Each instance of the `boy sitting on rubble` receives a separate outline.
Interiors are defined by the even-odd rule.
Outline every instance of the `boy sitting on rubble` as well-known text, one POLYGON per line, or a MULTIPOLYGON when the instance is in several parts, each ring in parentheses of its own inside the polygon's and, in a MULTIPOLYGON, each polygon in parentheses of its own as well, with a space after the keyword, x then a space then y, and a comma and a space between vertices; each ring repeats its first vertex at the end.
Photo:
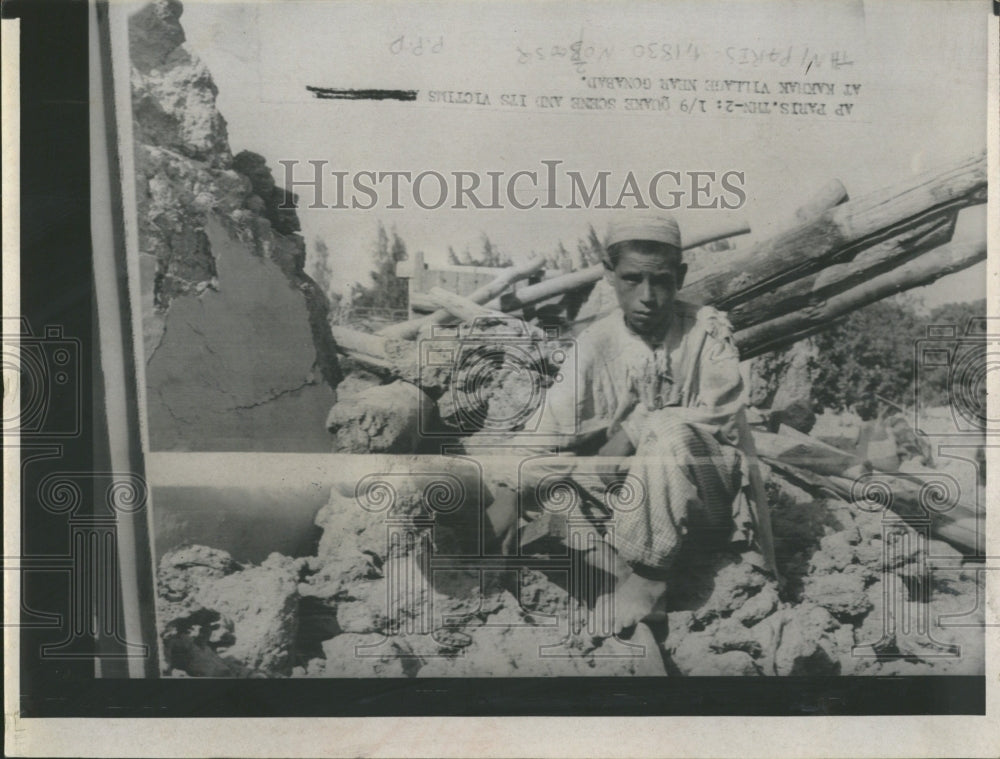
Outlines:
MULTIPOLYGON (((644 486, 639 507, 610 514, 614 526, 603 537, 613 550, 616 585, 613 606, 600 598, 594 608, 614 608, 614 618, 605 629, 616 634, 662 615, 667 588, 666 574, 689 530, 708 531, 748 539, 751 512, 744 491, 746 466, 738 443, 745 403, 737 349, 726 317, 712 307, 692 305, 676 299, 686 273, 678 225, 672 218, 635 212, 610 225, 605 245, 606 279, 614 289, 620 307, 584 330, 576 340, 575 353, 563 366, 576 368, 576 382, 558 382, 547 391, 540 425, 532 439, 541 442, 538 433, 550 433, 568 448, 596 427, 606 428, 597 456, 609 458, 598 467, 599 478, 584 476, 582 459, 577 471, 560 456, 562 471, 581 490, 591 514, 607 502, 601 490, 626 473, 644 486)), ((518 523, 517 493, 500 492, 486 513, 500 544, 510 551, 518 523)), ((529 499, 538 479, 527 475, 518 484, 522 501, 529 499)))

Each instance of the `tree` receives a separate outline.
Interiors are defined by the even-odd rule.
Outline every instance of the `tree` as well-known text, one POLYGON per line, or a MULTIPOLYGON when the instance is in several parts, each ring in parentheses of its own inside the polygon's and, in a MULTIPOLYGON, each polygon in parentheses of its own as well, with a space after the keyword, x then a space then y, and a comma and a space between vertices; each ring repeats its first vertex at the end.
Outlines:
POLYGON ((914 374, 914 338, 921 330, 912 305, 890 299, 877 302, 846 316, 830 328, 813 336, 818 351, 810 363, 813 374, 813 400, 817 410, 828 409, 839 411, 851 408, 864 418, 871 418, 876 411, 875 394, 905 406, 912 397, 914 374))
POLYGON ((986 316, 986 299, 980 299, 976 301, 943 304, 931 310, 929 317, 929 323, 936 325, 948 324, 957 326, 959 335, 964 335, 970 319, 986 316))
POLYGON ((588 226, 588 232, 585 238, 578 241, 578 250, 583 258, 587 265, 596 265, 602 262, 604 251, 604 247, 592 224, 588 226))
POLYGON ((329 297, 333 296, 333 287, 334 277, 332 268, 330 264, 328 247, 324 241, 317 236, 314 241, 314 255, 311 259, 313 263, 312 268, 312 277, 317 283, 323 292, 329 297))
POLYGON ((481 237, 482 249, 480 254, 476 259, 476 264, 481 266, 492 267, 504 267, 511 266, 513 262, 509 256, 494 245, 487 235, 484 232, 481 237))
MULTIPOLYGON (((576 251, 571 253, 560 240, 556 250, 545 254, 546 267, 550 269, 570 272, 601 263, 603 253, 603 246, 593 226, 588 224, 588 231, 585 237, 577 239, 576 251)), ((466 246, 461 253, 457 253, 451 245, 447 248, 448 262, 453 265, 471 265, 489 267, 506 267, 514 264, 510 255, 499 249, 484 232, 480 239, 480 252, 474 257, 466 246)))
POLYGON ((567 273, 573 271, 574 267, 574 262, 569 252, 560 239, 555 256, 556 263, 556 267, 562 271, 567 273))
POLYGON ((457 254, 452 246, 448 246, 448 260, 451 265, 462 265, 492 267, 506 267, 514 264, 509 255, 503 252, 483 233, 480 239, 481 248, 478 255, 472 256, 467 246, 462 250, 461 254, 457 254))
MULTIPOLYGON (((928 310, 918 298, 903 296, 878 302, 850 314, 812 337, 816 350, 809 363, 812 382, 812 398, 815 411, 852 409, 867 419, 877 412, 876 394, 907 409, 913 406, 917 394, 921 408, 959 403, 967 409, 980 409, 985 415, 985 336, 966 334, 971 320, 986 315, 986 300, 947 304, 928 310), (922 357, 922 345, 936 351, 935 362, 946 356, 942 366, 929 365, 922 357), (940 334, 940 327, 953 327, 954 337, 940 334), (928 337, 928 329, 935 326, 937 337, 928 337)), ((793 347, 754 358, 754 382, 750 385, 751 404, 766 405, 783 379, 793 347)))
POLYGON ((404 309, 408 308, 408 285, 406 279, 396 276, 396 264, 407 259, 407 251, 404 243, 394 229, 391 234, 391 239, 383 224, 379 222, 372 258, 375 269, 370 273, 372 285, 367 287, 359 284, 353 285, 351 295, 351 304, 353 308, 371 308, 404 309))

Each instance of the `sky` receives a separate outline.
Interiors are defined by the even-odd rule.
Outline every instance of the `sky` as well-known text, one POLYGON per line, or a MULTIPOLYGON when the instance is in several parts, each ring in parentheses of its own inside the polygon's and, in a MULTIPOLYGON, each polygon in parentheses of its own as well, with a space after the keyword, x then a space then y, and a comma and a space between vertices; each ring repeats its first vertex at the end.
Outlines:
MULTIPOLYGON (((682 230, 706 226, 727 214, 746 220, 753 229, 740 248, 788 226, 798 205, 831 178, 841 179, 852 198, 907 179, 929 168, 983 150, 986 143, 986 5, 980 2, 798 2, 674 2, 663 4, 554 3, 378 3, 320 2, 240 3, 187 0, 182 20, 190 49, 205 61, 219 89, 217 105, 227 122, 233 153, 247 148, 266 157, 279 182, 284 172, 278 160, 321 160, 342 171, 515 171, 541 169, 541 160, 556 160, 588 177, 601 170, 650 175, 655 169, 743 171, 746 203, 735 211, 687 211, 678 214, 682 230), (587 89, 585 76, 649 77, 654 84, 664 76, 700 78, 700 96, 711 105, 715 95, 703 92, 705 78, 850 82, 862 84, 851 118, 680 115, 676 92, 672 114, 500 108, 496 93, 610 95, 587 89), (305 86, 417 89, 417 102, 316 100, 305 86), (819 55, 815 67, 733 64, 730 52, 776 49, 819 55), (491 94, 491 107, 428 102, 430 90, 482 91, 491 94), (606 56, 579 67, 548 53, 577 41, 606 56), (673 59, 652 61, 636 52, 649 41, 672 46, 673 59), (831 55, 851 64, 833 68, 831 55), (682 52, 700 50, 697 62, 682 52), (541 48, 544 56, 523 56, 541 48)), ((309 257, 318 238, 327 244, 340 285, 364 277, 378 222, 396 229, 411 251, 422 250, 430 263, 444 263, 447 247, 477 249, 482 233, 515 258, 555 249, 560 241, 572 249, 591 223, 602 232, 608 212, 582 210, 424 210, 412 206, 399 210, 299 209, 309 257)), ((927 305, 985 297, 984 263, 921 290, 927 305)), ((983 234, 985 208, 963 212, 955 237, 983 234)))

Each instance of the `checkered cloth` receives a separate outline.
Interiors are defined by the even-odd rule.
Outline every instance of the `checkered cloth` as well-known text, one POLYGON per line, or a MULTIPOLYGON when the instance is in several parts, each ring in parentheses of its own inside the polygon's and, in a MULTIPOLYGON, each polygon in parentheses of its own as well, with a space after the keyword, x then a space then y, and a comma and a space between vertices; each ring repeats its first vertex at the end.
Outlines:
POLYGON ((563 456, 535 459, 522 469, 522 487, 535 492, 539 507, 567 516, 574 531, 600 532, 626 562, 659 572, 670 567, 685 535, 691 531, 716 531, 733 540, 748 540, 752 533, 752 518, 747 493, 749 478, 744 454, 736 447, 719 443, 713 426, 678 419, 676 409, 654 411, 646 420, 635 455, 620 460, 621 488, 607 487, 594 469, 594 460, 563 456), (566 488, 551 488, 554 481, 572 486, 577 495, 568 499, 566 488))
POLYGON ((740 514, 745 508, 745 498, 738 499, 744 479, 741 452, 733 446, 720 444, 708 426, 677 420, 669 408, 655 413, 646 423, 634 457, 630 459, 629 474, 645 485, 645 498, 641 507, 616 513, 609 538, 620 555, 630 563, 660 570, 669 568, 684 535, 691 530, 725 531, 728 535, 742 518, 740 514))

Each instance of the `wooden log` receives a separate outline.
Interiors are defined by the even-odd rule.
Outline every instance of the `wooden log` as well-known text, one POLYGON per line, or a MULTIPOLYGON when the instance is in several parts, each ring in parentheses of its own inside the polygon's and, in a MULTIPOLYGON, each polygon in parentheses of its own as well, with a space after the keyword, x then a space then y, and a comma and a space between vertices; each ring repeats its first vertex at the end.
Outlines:
POLYGON ((943 216, 930 219, 895 237, 861 251, 850 262, 832 265, 818 272, 787 283, 748 301, 736 304, 727 312, 734 329, 744 329, 790 312, 814 306, 841 292, 845 291, 949 241, 954 233, 955 216, 943 216))
MULTIPOLYGON (((436 298, 429 292, 414 293, 411 297, 410 302, 411 310, 420 315, 432 314, 442 308, 441 302, 440 298, 436 298)), ((460 296, 467 303, 486 310, 492 313, 498 313, 473 302, 464 296, 460 296)), ((453 295, 452 291, 442 288, 432 288, 453 295)), ((456 315, 452 313, 453 318, 456 315)))
MULTIPOLYGON (((453 366, 445 351, 434 350, 434 345, 403 338, 388 338, 382 335, 366 333, 334 325, 332 331, 339 352, 382 377, 400 379, 415 385, 426 391, 436 400, 445 389, 450 379, 453 366)), ((499 317, 510 318, 500 313, 499 317)))
POLYGON ((799 225, 810 222, 827 210, 847 201, 849 198, 847 190, 839 179, 831 179, 818 190, 816 194, 796 210, 795 218, 799 225))
POLYGON ((984 549, 976 546, 984 541, 983 533, 975 520, 961 519, 951 520, 941 520, 937 523, 932 525, 932 533, 961 551, 972 556, 982 555, 984 549))
POLYGON ((814 473, 807 469, 767 456, 761 456, 761 461, 771 469, 778 472, 789 481, 805 490, 828 497, 834 498, 846 502, 850 501, 841 487, 834 483, 827 477, 814 473))
POLYGON ((721 240, 744 235, 750 233, 751 229, 747 221, 742 218, 735 217, 722 219, 709 224, 704 225, 699 229, 682 234, 682 249, 689 250, 721 240))
POLYGON ((364 365, 380 372, 390 371, 393 367, 393 363, 386 350, 386 341, 383 337, 340 326, 331 326, 331 330, 338 349, 342 353, 364 365))
POLYGON ((830 326, 833 320, 852 311, 891 295, 933 282, 942 277, 969 267, 986 259, 986 241, 982 240, 974 242, 954 242, 930 251, 898 268, 876 276, 849 290, 800 311, 789 313, 736 332, 735 337, 742 360, 784 347, 830 326))
MULTIPOLYGON (((599 264, 567 274, 547 279, 537 284, 527 286, 514 293, 510 293, 486 305, 507 312, 515 311, 595 282, 603 276, 605 271, 604 266, 599 264)), ((734 218, 682 241, 684 250, 701 246, 715 241, 749 233, 751 228, 742 220, 734 218)))
POLYGON ((986 155, 982 153, 945 168, 925 173, 919 177, 830 209, 814 221, 761 242, 740 255, 728 257, 718 264, 698 271, 684 287, 685 297, 696 302, 709 303, 728 311, 738 304, 772 291, 778 286, 819 270, 827 265, 852 260, 857 252, 913 228, 931 218, 951 215, 962 208, 986 202, 986 155))
POLYGON ((603 275, 605 270, 603 265, 597 265, 548 279, 534 285, 530 285, 514 293, 508 293, 500 298, 491 301, 488 305, 506 312, 514 311, 557 296, 593 283, 600 279, 603 275))
MULTIPOLYGON (((736 332, 735 340, 744 359, 786 346, 829 326, 831 321, 849 312, 896 293, 930 283, 941 277, 973 265, 986 258, 986 242, 980 241, 953 243, 930 251, 896 269, 878 275, 842 293, 812 303, 809 307, 773 318, 736 332)), ((397 376, 411 375, 417 358, 409 355, 402 356, 401 346, 395 345, 389 352, 386 336, 363 333, 341 327, 332 327, 333 334, 340 350, 370 368, 397 376)))
MULTIPOLYGON (((778 312, 793 309, 822 299, 891 266, 936 241, 958 209, 985 201, 986 175, 985 154, 979 154, 942 170, 929 172, 903 186, 886 189, 825 211, 815 220, 756 245, 746 253, 699 271, 683 290, 684 298, 735 312, 739 305, 760 297, 762 302, 734 313, 737 327, 764 326, 764 321, 776 321, 778 312), (855 268, 841 268, 791 286, 780 293, 775 307, 766 303, 777 287, 814 274, 828 265, 849 262, 862 255, 855 268)), ((593 283, 603 275, 603 266, 594 266, 523 288, 518 292, 497 298, 513 282, 542 267, 540 260, 522 267, 512 267, 493 282, 468 296, 472 302, 511 312, 593 283)), ((384 328, 381 335, 413 339, 426 324, 441 324, 453 318, 449 311, 441 308, 432 315, 384 328)), ((729 225, 733 228, 686 241, 686 249, 747 231, 744 225, 729 225)), ((800 210, 805 217, 821 203, 833 201, 840 192, 833 184, 800 210)), ((758 352, 772 349, 752 344, 752 349, 758 352)))
MULTIPOLYGON (((932 512, 928 512, 920 502, 920 489, 897 477, 879 472, 874 474, 880 484, 892 494, 892 501, 886 510, 908 522, 923 525, 930 521, 930 530, 933 535, 944 540, 965 553, 974 555, 978 553, 980 538, 975 519, 970 519, 967 515, 971 507, 960 502, 956 504, 955 515, 936 515, 932 512)), ((799 466, 764 456, 765 463, 801 487, 833 497, 848 503, 854 503, 860 489, 856 485, 857 480, 835 475, 824 476, 799 466)))
POLYGON ((334 325, 331 329, 337 345, 338 351, 379 375, 394 379, 403 379, 432 392, 440 387, 447 367, 421 366, 418 345, 408 340, 394 339, 334 325))
MULTIPOLYGON (((902 489, 918 499, 921 489, 930 481, 934 480, 939 471, 929 467, 924 471, 919 473, 896 471, 892 472, 891 476, 894 480, 906 483, 902 489)), ((960 499, 960 493, 955 493, 956 497, 944 517, 958 521, 971 519, 975 522, 978 513, 976 507, 960 499)))
MULTIPOLYGON (((438 310, 443 306, 428 292, 421 292, 410 295, 410 306, 411 310, 419 314, 431 314, 438 310)), ((472 303, 466 296, 463 296, 467 302, 472 303)), ((449 294, 451 291, 439 288, 449 294)))
MULTIPOLYGON (((428 294, 423 292, 415 292, 410 294, 409 299, 410 310, 415 314, 422 315, 430 314, 438 310, 438 308, 428 294)), ((412 318, 419 318, 419 316, 415 316, 412 318)))
MULTIPOLYGON (((486 303, 499 295, 514 283, 530 276, 543 268, 545 260, 540 257, 534 257, 518 265, 505 268, 492 282, 479 288, 467 296, 468 300, 478 304, 486 303)), ((390 326, 380 331, 380 335, 393 338, 414 339, 424 327, 446 323, 453 315, 446 309, 439 309, 430 315, 390 326)))
POLYGON ((446 310, 457 320, 461 322, 470 322, 480 318, 503 318, 510 319, 510 316, 502 312, 487 308, 465 297, 447 291, 439 287, 434 287, 427 293, 427 297, 437 308, 446 310))
MULTIPOLYGON (((928 503, 923 488, 930 481, 919 479, 915 481, 893 474, 874 472, 870 476, 878 485, 878 490, 891 493, 891 502, 886 505, 886 510, 917 526, 923 526, 929 522, 931 534, 944 540, 966 553, 977 554, 982 537, 976 526, 975 508, 956 499, 948 512, 940 513, 936 510, 945 504, 928 503)), ((865 489, 855 480, 835 476, 828 479, 840 490, 846 492, 848 500, 854 501, 865 489)))
POLYGON ((848 470, 856 468, 859 472, 864 468, 864 462, 858 457, 834 447, 808 435, 782 425, 777 433, 772 433, 754 430, 753 437, 757 451, 763 457, 802 467, 818 474, 841 474, 848 470))

